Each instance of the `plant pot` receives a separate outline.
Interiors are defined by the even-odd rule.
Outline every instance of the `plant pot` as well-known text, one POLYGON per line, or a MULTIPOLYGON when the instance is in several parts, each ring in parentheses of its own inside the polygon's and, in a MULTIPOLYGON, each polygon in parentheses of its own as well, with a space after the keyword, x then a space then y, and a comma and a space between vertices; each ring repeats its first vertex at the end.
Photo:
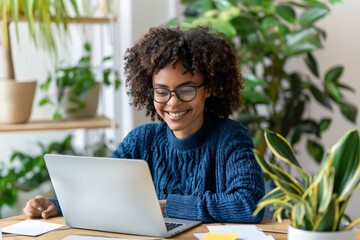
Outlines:
POLYGON ((85 108, 75 112, 71 112, 70 108, 71 109, 75 107, 74 106, 68 99, 69 99, 70 89, 65 89, 63 98, 62 99, 60 104, 63 109, 64 109, 64 118, 67 119, 86 118, 90 118, 95 116, 97 112, 98 105, 100 92, 100 85, 98 82, 93 88, 89 90, 87 94, 81 99, 86 104, 85 108))
POLYGON ((28 121, 31 114, 34 97, 36 89, 37 81, 19 81, 0 79, 0 123, 11 124, 20 123, 24 123, 28 121))
POLYGON ((353 229, 349 231, 326 232, 322 232, 310 231, 300 229, 289 226, 288 229, 288 240, 341 240, 355 240, 355 230, 353 229))

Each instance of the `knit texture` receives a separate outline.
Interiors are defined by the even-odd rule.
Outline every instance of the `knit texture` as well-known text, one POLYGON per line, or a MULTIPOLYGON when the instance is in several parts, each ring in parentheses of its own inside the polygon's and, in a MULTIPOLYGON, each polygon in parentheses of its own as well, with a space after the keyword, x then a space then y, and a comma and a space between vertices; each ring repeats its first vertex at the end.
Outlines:
POLYGON ((120 158, 145 159, 148 163, 159 200, 166 199, 166 215, 170 217, 197 220, 204 222, 226 222, 259 223, 263 217, 263 212, 254 217, 253 213, 258 202, 264 194, 264 182, 262 172, 253 155, 252 150, 254 146, 247 130, 242 124, 229 119, 221 119, 207 114, 203 126, 197 133, 184 139, 177 139, 168 127, 165 122, 146 124, 132 130, 113 153, 111 157, 120 158))

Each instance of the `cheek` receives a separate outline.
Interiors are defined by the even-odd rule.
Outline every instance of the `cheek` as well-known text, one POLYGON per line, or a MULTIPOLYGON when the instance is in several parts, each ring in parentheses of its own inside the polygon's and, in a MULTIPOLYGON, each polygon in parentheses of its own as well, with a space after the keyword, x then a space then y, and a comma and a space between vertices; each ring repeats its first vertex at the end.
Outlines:
POLYGON ((157 113, 161 116, 162 116, 162 109, 165 107, 163 106, 165 105, 154 102, 154 106, 157 113))

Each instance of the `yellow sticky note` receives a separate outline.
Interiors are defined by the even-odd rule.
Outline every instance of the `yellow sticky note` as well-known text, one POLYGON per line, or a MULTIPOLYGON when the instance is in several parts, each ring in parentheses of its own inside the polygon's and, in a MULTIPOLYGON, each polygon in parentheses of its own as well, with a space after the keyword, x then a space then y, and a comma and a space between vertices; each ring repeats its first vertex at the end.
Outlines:
POLYGON ((201 239, 204 240, 236 240, 239 236, 239 234, 233 233, 223 233, 213 232, 209 232, 205 234, 205 236, 201 239))

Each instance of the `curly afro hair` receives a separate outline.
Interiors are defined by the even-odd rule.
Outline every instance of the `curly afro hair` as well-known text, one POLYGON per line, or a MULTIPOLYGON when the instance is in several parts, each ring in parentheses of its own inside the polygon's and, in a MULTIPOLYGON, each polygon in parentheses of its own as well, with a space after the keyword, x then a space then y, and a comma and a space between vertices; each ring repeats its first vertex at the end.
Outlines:
POLYGON ((153 101, 149 95, 147 90, 152 87, 152 77, 162 69, 169 65, 174 66, 180 61, 184 67, 184 71, 192 73, 199 72, 204 76, 206 87, 211 90, 212 95, 206 99, 205 106, 205 111, 213 114, 219 117, 227 117, 241 106, 240 92, 243 87, 243 82, 239 67, 239 61, 232 47, 222 34, 210 31, 207 27, 198 27, 183 31, 179 28, 157 27, 159 28, 152 28, 131 48, 127 49, 125 56, 125 63, 126 85, 129 89, 128 93, 132 98, 132 105, 140 110, 146 107, 146 113, 154 121, 156 117, 161 120, 160 116, 156 112, 153 101))

